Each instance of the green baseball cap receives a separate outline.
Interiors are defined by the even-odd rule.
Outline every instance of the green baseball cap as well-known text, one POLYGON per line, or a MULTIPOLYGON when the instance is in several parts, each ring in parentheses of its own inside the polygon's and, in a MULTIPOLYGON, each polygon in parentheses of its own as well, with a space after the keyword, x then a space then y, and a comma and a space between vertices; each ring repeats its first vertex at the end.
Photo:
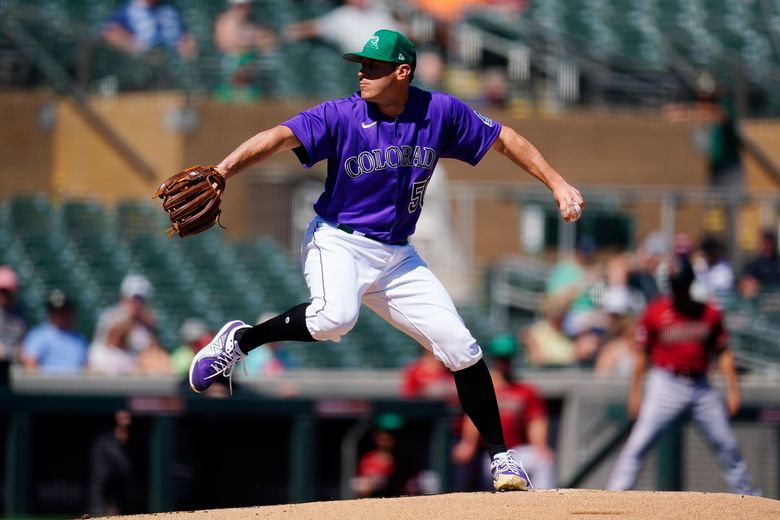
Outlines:
POLYGON ((388 431, 394 431, 400 429, 403 425, 404 421, 403 417, 398 414, 394 413, 384 413, 376 418, 376 425, 377 429, 388 431))
POLYGON ((400 64, 409 64, 413 72, 416 65, 416 52, 414 44, 405 36, 400 32, 384 29, 375 32, 365 44, 361 52, 349 53, 342 55, 345 60, 353 62, 360 62, 362 58, 366 58, 400 64))
POLYGON ((488 348, 488 353, 494 357, 503 358, 509 358, 514 356, 517 351, 517 342, 515 338, 512 334, 500 334, 491 339, 488 348))

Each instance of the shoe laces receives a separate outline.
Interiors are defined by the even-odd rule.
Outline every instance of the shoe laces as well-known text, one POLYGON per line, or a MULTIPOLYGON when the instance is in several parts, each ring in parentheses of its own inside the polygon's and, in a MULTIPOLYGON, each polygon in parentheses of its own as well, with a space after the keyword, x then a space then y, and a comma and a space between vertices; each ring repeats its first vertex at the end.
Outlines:
POLYGON ((493 462, 495 470, 499 472, 510 472, 518 475, 525 479, 529 487, 533 489, 534 487, 527 472, 517 456, 517 452, 514 450, 508 450, 504 456, 495 458, 493 462))
POLYGON ((230 348, 226 347, 218 354, 210 366, 214 371, 214 373, 206 378, 209 379, 222 375, 227 378, 229 383, 230 395, 232 395, 232 374, 235 367, 236 363, 245 357, 234 348, 230 348))

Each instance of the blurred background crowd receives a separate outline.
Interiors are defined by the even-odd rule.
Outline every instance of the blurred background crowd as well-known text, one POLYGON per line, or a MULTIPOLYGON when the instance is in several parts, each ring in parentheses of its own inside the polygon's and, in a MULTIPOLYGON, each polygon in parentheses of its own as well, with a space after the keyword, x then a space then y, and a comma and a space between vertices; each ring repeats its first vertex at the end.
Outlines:
MULTIPOLYGON (((532 315, 515 321, 520 325, 493 329, 481 340, 486 344, 508 337, 522 347, 518 364, 530 367, 572 367, 590 371, 600 377, 626 377, 631 375, 634 345, 633 325, 648 303, 668 293, 668 261, 676 255, 689 256, 697 276, 693 289, 698 301, 713 303, 726 314, 732 335, 737 335, 750 324, 780 305, 780 258, 774 231, 760 231, 760 248, 740 266, 733 266, 724 253, 724 243, 715 236, 705 236, 697 242, 684 233, 677 234, 669 244, 660 232, 650 233, 636 248, 597 255, 593 239, 587 236, 578 239, 573 252, 550 265, 532 315)), ((122 278, 113 302, 97 312, 95 320, 80 320, 77 298, 59 287, 52 287, 42 302, 32 301, 22 306, 20 277, 11 265, 0 266, 1 358, 30 372, 49 374, 171 375, 186 377, 193 355, 213 338, 215 322, 194 314, 182 320, 174 335, 161 336, 153 300, 155 288, 143 274, 129 273, 122 278), (28 318, 26 311, 29 307, 45 309, 45 319, 28 318), (95 327, 85 331, 84 322, 95 327)), ((271 344, 251 353, 238 379, 271 377, 289 369, 318 367, 305 359, 306 355, 289 345, 271 344)), ((411 349, 391 367, 379 359, 374 367, 367 363, 362 368, 402 368, 416 356, 411 349)), ((424 384, 406 381, 405 393, 424 394, 424 384)), ((256 324, 275 315, 266 311, 256 318, 256 324)), ((374 348, 382 348, 380 339, 374 338, 374 348)), ((743 370, 752 368, 746 360, 743 370)), ((484 333, 485 323, 478 328, 484 333)))

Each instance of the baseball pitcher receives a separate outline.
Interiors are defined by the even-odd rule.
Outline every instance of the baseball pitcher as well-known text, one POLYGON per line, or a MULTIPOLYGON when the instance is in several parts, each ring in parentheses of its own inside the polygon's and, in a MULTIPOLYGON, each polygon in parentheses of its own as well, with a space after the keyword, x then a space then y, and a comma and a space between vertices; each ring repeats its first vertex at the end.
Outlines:
MULTIPOLYGON (((450 157, 476 165, 489 150, 496 150, 545 184, 551 191, 565 221, 577 220, 584 205, 581 194, 553 169, 534 146, 515 131, 480 114, 452 96, 411 87, 416 61, 415 47, 403 34, 381 29, 371 36, 361 51, 344 55, 345 59, 359 64, 359 91, 350 97, 327 101, 246 140, 213 169, 229 181, 232 176, 280 151, 292 150, 305 168, 326 159, 327 176, 322 194, 314 205, 316 216, 311 222, 301 244, 301 264, 311 299, 254 327, 237 320, 226 323, 209 345, 198 353, 190 366, 190 385, 195 392, 205 391, 220 374, 229 377, 236 362, 257 346, 274 341, 337 341, 356 324, 361 302, 430 351, 454 373, 459 398, 465 413, 473 420, 491 455, 495 489, 500 490, 523 490, 528 485, 518 462, 507 454, 494 389, 481 349, 458 314, 449 294, 408 242, 422 209, 425 192, 439 158, 450 157)), ((215 191, 220 191, 220 183, 212 182, 215 191)))

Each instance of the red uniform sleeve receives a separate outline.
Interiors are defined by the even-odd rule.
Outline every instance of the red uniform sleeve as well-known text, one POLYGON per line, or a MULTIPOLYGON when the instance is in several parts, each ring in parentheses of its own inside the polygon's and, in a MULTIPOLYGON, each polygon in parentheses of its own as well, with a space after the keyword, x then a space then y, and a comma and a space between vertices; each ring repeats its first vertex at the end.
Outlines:
POLYGON ((653 330, 652 323, 652 306, 649 306, 645 311, 635 328, 634 333, 635 341, 644 349, 648 351, 652 343, 653 330))
POLYGON ((724 324, 722 314, 719 310, 712 308, 713 315, 712 320, 711 334, 708 340, 707 348, 711 351, 719 353, 727 348, 728 334, 724 324))
POLYGON ((524 421, 527 423, 535 419, 542 417, 547 417, 546 406, 544 401, 537 391, 531 387, 527 387, 527 405, 524 412, 524 421))
POLYGON ((401 396, 405 398, 413 398, 419 396, 421 388, 419 383, 419 379, 417 375, 418 371, 417 363, 411 365, 404 371, 401 386, 401 396))

